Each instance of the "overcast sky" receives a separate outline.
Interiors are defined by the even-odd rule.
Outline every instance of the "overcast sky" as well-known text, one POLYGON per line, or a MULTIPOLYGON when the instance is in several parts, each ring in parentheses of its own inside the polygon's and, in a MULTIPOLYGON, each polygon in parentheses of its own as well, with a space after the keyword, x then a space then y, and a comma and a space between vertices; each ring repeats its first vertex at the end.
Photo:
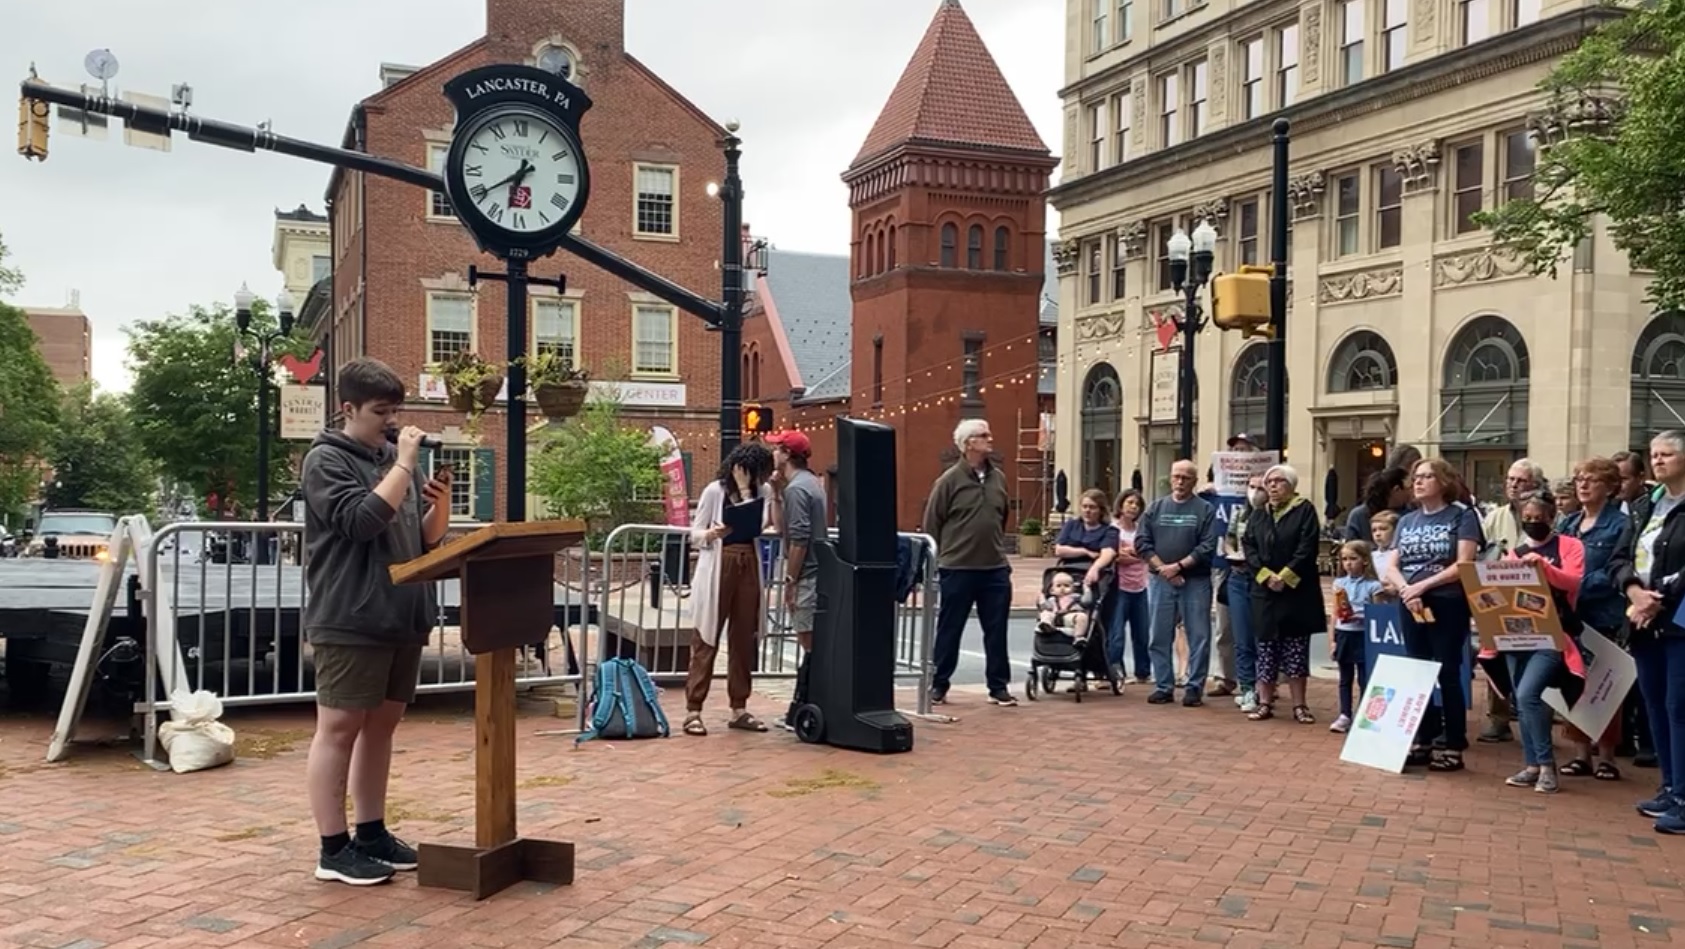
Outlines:
MULTIPOLYGON (((65 136, 55 125, 49 161, 38 165, 8 151, 0 157, 0 232, 28 282, 16 303, 61 307, 74 289, 95 326, 93 373, 103 388, 126 389, 124 324, 230 297, 243 281, 268 298, 281 289, 271 254, 274 209, 308 204, 320 213, 329 168, 272 153, 250 155, 176 139, 170 154, 127 147, 118 129, 103 143, 65 136)), ((34 62, 44 80, 66 87, 92 81, 82 66, 87 51, 108 47, 121 63, 113 89, 166 96, 175 82, 193 86, 193 110, 205 116, 248 126, 269 120, 280 134, 337 145, 352 104, 377 90, 380 62, 428 64, 484 34, 484 0, 229 0, 163 3, 156 0, 82 0, 52 3, 5 0, 5 29, 0 31, 0 78, 15 84, 34 62)), ((742 122, 747 221, 780 248, 841 253, 848 247, 847 194, 838 177, 856 152, 941 0, 851 0, 847 4, 781 0, 627 0, 627 48, 714 118, 742 122)), ((1050 148, 1059 151, 1064 0, 966 0, 964 5, 1050 148)))

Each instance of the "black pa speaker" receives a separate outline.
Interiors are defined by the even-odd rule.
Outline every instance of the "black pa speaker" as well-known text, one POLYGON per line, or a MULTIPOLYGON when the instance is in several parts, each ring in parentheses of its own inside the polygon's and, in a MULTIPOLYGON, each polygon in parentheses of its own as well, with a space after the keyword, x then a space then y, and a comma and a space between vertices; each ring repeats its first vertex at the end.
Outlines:
POLYGON ((895 564, 897 560, 897 478, 894 429, 886 425, 844 417, 837 422, 837 497, 838 554, 843 561, 857 565, 895 564))

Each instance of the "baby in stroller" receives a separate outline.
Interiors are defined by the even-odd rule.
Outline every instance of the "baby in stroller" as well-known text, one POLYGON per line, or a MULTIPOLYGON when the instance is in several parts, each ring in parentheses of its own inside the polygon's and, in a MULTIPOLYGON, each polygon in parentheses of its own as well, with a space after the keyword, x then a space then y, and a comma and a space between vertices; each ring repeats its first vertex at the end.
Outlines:
POLYGON ((1045 596, 1038 605, 1039 610, 1037 631, 1039 635, 1056 636, 1069 636, 1079 648, 1086 646, 1090 619, 1087 608, 1072 576, 1064 571, 1053 574, 1045 596))

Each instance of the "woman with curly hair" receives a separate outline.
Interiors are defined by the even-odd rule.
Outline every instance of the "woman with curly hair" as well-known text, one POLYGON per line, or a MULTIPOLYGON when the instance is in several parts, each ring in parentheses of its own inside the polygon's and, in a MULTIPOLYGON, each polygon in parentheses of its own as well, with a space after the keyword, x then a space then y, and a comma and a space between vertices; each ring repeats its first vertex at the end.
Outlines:
POLYGON ((764 602, 758 539, 778 522, 777 499, 768 482, 774 465, 771 451, 756 441, 737 446, 722 463, 717 478, 701 491, 690 540, 699 553, 693 578, 691 612, 695 627, 691 640, 691 655, 685 688, 687 708, 682 731, 691 736, 707 735, 701 714, 710 690, 720 638, 724 637, 729 647, 727 686, 732 713, 727 727, 764 733, 767 727, 746 710, 764 602))

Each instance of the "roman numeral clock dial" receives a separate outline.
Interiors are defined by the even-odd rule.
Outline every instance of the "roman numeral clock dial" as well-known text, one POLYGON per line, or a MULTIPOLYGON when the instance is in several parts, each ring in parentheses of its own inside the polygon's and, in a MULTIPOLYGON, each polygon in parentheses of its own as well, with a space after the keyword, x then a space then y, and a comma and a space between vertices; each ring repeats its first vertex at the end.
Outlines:
POLYGON ((465 131, 463 146, 451 151, 460 168, 462 190, 467 198, 466 206, 457 209, 460 215, 482 219, 475 231, 519 239, 552 230, 571 216, 569 212, 579 200, 585 176, 576 139, 552 118, 537 111, 516 108, 497 110, 473 122, 465 131))

